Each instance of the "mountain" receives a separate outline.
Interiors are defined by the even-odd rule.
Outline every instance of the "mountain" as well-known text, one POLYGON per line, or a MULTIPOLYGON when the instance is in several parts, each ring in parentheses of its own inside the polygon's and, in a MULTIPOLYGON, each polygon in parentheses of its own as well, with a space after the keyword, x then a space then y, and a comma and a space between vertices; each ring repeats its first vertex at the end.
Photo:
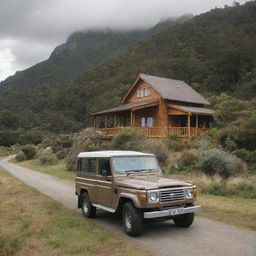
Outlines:
POLYGON ((250 99, 256 97, 256 2, 252 1, 240 6, 233 7, 217 8, 186 21, 166 28, 146 39, 138 41, 126 51, 84 71, 67 86, 61 87, 55 86, 47 87, 47 90, 42 90, 38 93, 31 86, 30 89, 12 90, 10 85, 0 90, 1 103, 0 107, 14 112, 18 121, 17 127, 28 129, 35 127, 53 132, 64 132, 75 131, 91 124, 89 115, 93 112, 117 105, 123 96, 139 73, 144 73, 186 81, 199 91, 206 96, 213 96, 225 92, 241 98, 250 99), (2 96, 4 91, 6 96, 2 96))
POLYGON ((64 86, 74 79, 78 77, 81 72, 91 67, 93 67, 103 62, 108 59, 118 55, 126 50, 137 42, 148 38, 153 34, 176 23, 182 22, 192 17, 189 14, 179 19, 170 19, 160 22, 153 27, 147 30, 117 31, 113 31, 109 29, 101 30, 92 30, 84 32, 75 32, 69 37, 65 43, 56 47, 48 59, 29 68, 23 71, 16 72, 16 74, 8 78, 4 81, 0 83, 0 87, 19 88, 23 89, 27 88, 31 88, 34 90, 40 90, 54 86, 64 86))

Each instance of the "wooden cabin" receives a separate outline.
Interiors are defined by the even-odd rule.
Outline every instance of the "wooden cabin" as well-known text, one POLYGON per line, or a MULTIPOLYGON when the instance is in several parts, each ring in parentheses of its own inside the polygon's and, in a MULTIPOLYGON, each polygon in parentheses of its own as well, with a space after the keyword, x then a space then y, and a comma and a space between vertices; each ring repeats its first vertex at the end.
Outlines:
POLYGON ((209 128, 209 124, 212 120, 213 110, 204 107, 211 104, 206 99, 187 84, 182 81, 159 77, 144 74, 140 74, 137 79, 122 100, 122 104, 111 109, 105 110, 92 114, 94 121, 94 125, 95 129, 109 135, 113 135, 118 133, 124 128, 128 127, 144 133, 149 137, 164 137, 170 134, 176 134, 183 137, 192 136, 199 136, 207 132, 209 128))

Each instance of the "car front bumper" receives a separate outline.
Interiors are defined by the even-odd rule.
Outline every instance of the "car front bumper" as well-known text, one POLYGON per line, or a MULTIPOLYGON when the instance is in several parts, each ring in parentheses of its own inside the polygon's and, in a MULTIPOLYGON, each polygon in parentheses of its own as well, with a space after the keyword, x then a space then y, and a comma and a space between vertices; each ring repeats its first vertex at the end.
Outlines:
POLYGON ((196 212, 201 210, 201 206, 191 206, 189 207, 177 207, 165 210, 156 211, 148 212, 144 212, 144 218, 147 219, 159 218, 166 217, 173 217, 179 215, 196 212))

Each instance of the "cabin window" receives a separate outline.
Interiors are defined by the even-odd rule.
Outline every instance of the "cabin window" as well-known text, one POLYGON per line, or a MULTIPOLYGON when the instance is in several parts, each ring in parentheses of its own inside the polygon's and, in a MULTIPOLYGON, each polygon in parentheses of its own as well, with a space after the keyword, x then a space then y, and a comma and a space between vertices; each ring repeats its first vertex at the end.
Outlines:
POLYGON ((141 126, 144 127, 152 127, 153 125, 153 117, 149 117, 151 116, 147 117, 142 117, 141 120, 141 126))
POLYGON ((96 173, 96 159, 94 159, 82 158, 80 169, 81 172, 94 173, 96 173))
POLYGON ((143 97, 143 90, 137 90, 137 98, 139 98, 143 97))
POLYGON ((150 88, 144 88, 144 97, 150 96, 151 93, 150 88))

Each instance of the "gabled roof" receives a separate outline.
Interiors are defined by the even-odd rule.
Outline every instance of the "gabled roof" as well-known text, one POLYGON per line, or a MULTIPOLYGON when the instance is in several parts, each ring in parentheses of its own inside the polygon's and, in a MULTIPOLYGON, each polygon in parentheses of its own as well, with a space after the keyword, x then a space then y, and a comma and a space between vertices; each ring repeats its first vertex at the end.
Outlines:
POLYGON ((214 110, 198 107, 185 106, 181 105, 167 104, 169 107, 179 110, 189 113, 194 114, 208 115, 212 115, 214 114, 214 110))
POLYGON ((158 102, 157 98, 156 100, 150 100, 142 102, 130 104, 124 104, 117 106, 117 107, 102 111, 91 114, 92 115, 99 115, 108 113, 119 112, 123 111, 130 110, 137 107, 149 105, 153 103, 158 103, 158 102))
POLYGON ((128 92, 124 98, 123 101, 127 98, 131 91, 136 85, 139 80, 141 79, 150 84, 164 99, 183 102, 190 103, 194 103, 201 104, 210 105, 209 101, 197 92, 191 87, 183 81, 160 77, 143 74, 140 74, 138 78, 132 87, 128 92))

